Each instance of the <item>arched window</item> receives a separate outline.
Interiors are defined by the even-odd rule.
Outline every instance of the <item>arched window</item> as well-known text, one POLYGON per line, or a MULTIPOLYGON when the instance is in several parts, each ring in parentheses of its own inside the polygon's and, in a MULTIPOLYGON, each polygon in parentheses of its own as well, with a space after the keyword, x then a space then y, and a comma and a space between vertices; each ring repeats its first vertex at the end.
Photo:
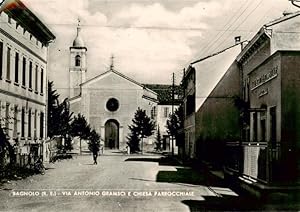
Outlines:
POLYGON ((75 58, 75 66, 80 66, 81 60, 81 58, 78 54, 75 58))

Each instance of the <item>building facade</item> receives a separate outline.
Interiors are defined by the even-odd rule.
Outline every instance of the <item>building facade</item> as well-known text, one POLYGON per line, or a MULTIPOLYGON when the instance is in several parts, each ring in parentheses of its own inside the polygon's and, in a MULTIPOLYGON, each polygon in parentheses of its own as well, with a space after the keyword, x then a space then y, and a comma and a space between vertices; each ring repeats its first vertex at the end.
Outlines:
MULTIPOLYGON (((226 68, 222 78, 216 80, 217 84, 197 110, 197 97, 202 96, 197 93, 197 72, 196 75, 195 144, 196 153, 202 161, 224 170, 225 178, 263 198, 266 191, 275 194, 278 190, 289 193, 293 190, 299 190, 299 174, 300 166, 299 149, 300 145, 299 130, 299 86, 299 62, 300 38, 299 33, 290 33, 297 31, 300 21, 300 12, 290 14, 286 14, 282 17, 263 26, 258 32, 236 57, 232 58, 230 67, 226 68)), ((187 71, 186 79, 193 86, 193 79, 187 71)), ((201 61, 198 66, 198 71, 203 65, 201 61)), ((186 83, 187 94, 190 89, 186 83)), ((197 66, 195 71, 191 68, 192 73, 197 71, 197 66)), ((188 139, 184 143, 189 144, 188 139)), ((190 117, 186 116, 187 122, 190 117)), ((218 63, 223 63, 222 59, 218 63)))
POLYGON ((14 145, 17 156, 17 163, 24 166, 28 161, 28 155, 44 155, 42 146, 46 138, 47 123, 46 121, 47 113, 46 109, 47 93, 47 66, 48 44, 56 38, 45 25, 20 1, 17 0, 13 2, 9 1, 4 1, 1 8, 0 22, 0 108, 1 126, 4 130, 9 142, 14 145))
MULTIPOLYGON (((87 49, 80 34, 80 25, 77 28, 77 34, 70 49, 69 87, 69 91, 70 110, 76 114, 80 113, 85 116, 88 122, 101 136, 101 144, 107 149, 125 149, 128 141, 127 137, 130 132, 128 126, 132 124, 133 117, 138 108, 145 110, 147 115, 151 117, 151 112, 157 108, 157 93, 117 71, 113 65, 113 57, 110 69, 86 81, 85 75, 88 69, 87 64, 87 59, 86 55, 87 49)), ((148 144, 153 148, 154 136, 144 139, 144 146, 146 149, 148 144)))
POLYGON ((196 96, 196 72, 195 68, 190 66, 187 70, 185 74, 182 82, 183 86, 183 102, 184 124, 184 145, 181 146, 183 154, 182 156, 187 159, 192 159, 196 158, 196 152, 195 131, 195 118, 196 96))
MULTIPOLYGON (((206 156, 209 157, 216 158, 216 155, 220 156, 220 154, 210 154, 208 150, 217 145, 216 142, 221 141, 217 139, 218 134, 223 137, 222 131, 222 127, 226 127, 224 125, 217 128, 215 124, 218 119, 214 119, 218 113, 222 113, 223 110, 214 110, 212 106, 216 103, 228 98, 226 98, 226 91, 222 88, 215 94, 211 95, 217 84, 224 76, 228 69, 233 67, 232 61, 237 56, 241 49, 240 43, 236 43, 236 44, 224 50, 212 55, 205 57, 190 65, 187 69, 182 82, 184 90, 184 96, 183 100, 184 112, 185 156, 186 158, 196 160, 202 158, 202 161, 206 156)), ((211 159, 207 158, 204 160, 208 161, 211 159)), ((232 95, 229 95, 232 100, 232 95)))
POLYGON ((176 85, 172 86, 167 84, 145 84, 146 87, 152 90, 157 93, 158 102, 157 107, 153 107, 151 114, 151 118, 155 121, 157 129, 160 133, 162 140, 162 150, 167 151, 172 151, 178 152, 178 141, 174 140, 176 138, 171 138, 168 132, 167 125, 167 121, 172 113, 176 111, 181 103, 182 99, 182 91, 180 86, 176 85))
POLYGON ((299 128, 297 114, 299 114, 299 71, 297 68, 299 64, 299 60, 300 38, 299 33, 289 33, 297 29, 300 22, 300 12, 291 14, 286 14, 280 18, 263 26, 237 58, 237 61, 240 67, 242 84, 241 88, 242 98, 247 108, 246 116, 247 120, 243 125, 241 139, 241 150, 240 154, 243 162, 241 166, 238 174, 232 174, 239 179, 241 184, 250 190, 254 188, 258 189, 267 188, 272 190, 279 186, 280 189, 286 189, 285 185, 292 185, 299 184, 299 148, 300 139, 298 134, 299 128))
MULTIPOLYGON (((235 152, 239 150, 238 148, 240 143, 240 119, 239 121, 240 112, 236 104, 236 99, 239 98, 240 88, 240 76, 239 69, 236 62, 233 62, 221 79, 197 111, 195 116, 196 120, 196 132, 195 136, 198 147, 198 158, 211 166, 215 168, 222 168, 224 162, 236 165, 237 158, 235 152), (233 164, 232 160, 235 161, 233 164)), ((238 170, 238 166, 230 166, 230 168, 238 170)))

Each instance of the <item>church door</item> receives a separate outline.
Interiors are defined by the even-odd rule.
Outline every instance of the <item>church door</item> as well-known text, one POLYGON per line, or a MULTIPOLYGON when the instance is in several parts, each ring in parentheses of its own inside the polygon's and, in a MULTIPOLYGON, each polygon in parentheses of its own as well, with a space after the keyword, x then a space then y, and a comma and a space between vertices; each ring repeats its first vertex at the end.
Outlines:
POLYGON ((118 149, 119 147, 119 123, 115 120, 108 120, 105 125, 105 147, 111 149, 118 149))

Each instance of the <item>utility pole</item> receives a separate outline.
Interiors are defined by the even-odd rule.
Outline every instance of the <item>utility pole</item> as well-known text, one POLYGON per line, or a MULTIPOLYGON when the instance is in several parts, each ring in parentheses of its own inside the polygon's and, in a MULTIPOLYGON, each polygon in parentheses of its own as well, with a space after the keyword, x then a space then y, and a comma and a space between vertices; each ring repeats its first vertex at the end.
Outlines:
MULTIPOLYGON (((175 81, 175 77, 173 72, 172 77, 172 118, 174 115, 174 97, 175 81)), ((171 138, 172 146, 172 156, 174 156, 174 137, 172 134, 171 138)))

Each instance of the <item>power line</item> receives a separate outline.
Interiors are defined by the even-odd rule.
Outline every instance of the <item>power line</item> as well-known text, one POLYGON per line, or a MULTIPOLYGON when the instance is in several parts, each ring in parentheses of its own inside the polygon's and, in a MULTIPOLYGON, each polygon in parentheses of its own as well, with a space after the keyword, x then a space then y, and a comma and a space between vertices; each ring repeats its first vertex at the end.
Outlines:
MULTIPOLYGON (((264 0, 260 0, 260 2, 255 6, 256 7, 252 9, 248 15, 244 18, 240 24, 235 27, 233 31, 237 31, 235 30, 242 25, 248 18, 260 5, 263 1, 264 0)), ((221 41, 221 44, 216 47, 212 50, 212 52, 219 48, 224 42, 224 41, 226 41, 232 34, 231 32, 223 41, 222 43, 221 41)))
MULTIPOLYGON (((246 7, 239 16, 235 19, 233 23, 226 28, 226 29, 222 31, 223 33, 219 37, 221 30, 217 35, 217 36, 212 38, 210 42, 209 40, 209 43, 204 47, 203 51, 204 53, 207 49, 208 51, 213 41, 213 43, 215 43, 223 36, 225 32, 229 31, 230 27, 234 24, 245 11, 247 8, 249 2, 250 2, 251 5, 252 1, 248 1, 247 0, 246 4, 244 4, 236 11, 238 11, 243 8, 242 7, 246 6, 246 7)), ((238 13, 236 12, 231 18, 224 26, 224 27, 228 25, 238 13)))
POLYGON ((222 37, 225 33, 230 31, 229 29, 235 24, 246 11, 248 8, 252 3, 252 1, 250 1, 250 5, 247 4, 246 7, 234 21, 232 24, 227 27, 220 37, 218 37, 218 38, 214 43, 212 46, 211 45, 207 51, 207 55, 209 52, 214 52, 209 50, 212 48, 213 48, 214 45, 217 44, 217 43, 222 37))

